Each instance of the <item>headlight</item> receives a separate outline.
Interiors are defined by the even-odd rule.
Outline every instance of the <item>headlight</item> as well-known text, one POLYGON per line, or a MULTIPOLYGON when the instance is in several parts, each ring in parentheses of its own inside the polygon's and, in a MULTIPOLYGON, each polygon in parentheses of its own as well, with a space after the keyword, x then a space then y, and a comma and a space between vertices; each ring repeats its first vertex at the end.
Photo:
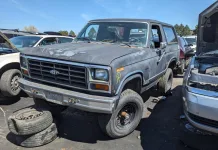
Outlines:
POLYGON ((107 81, 109 80, 108 70, 102 69, 92 69, 91 72, 92 79, 96 80, 100 80, 107 81))
POLYGON ((27 59, 26 58, 21 56, 20 59, 20 63, 21 67, 26 68, 27 68, 27 59))

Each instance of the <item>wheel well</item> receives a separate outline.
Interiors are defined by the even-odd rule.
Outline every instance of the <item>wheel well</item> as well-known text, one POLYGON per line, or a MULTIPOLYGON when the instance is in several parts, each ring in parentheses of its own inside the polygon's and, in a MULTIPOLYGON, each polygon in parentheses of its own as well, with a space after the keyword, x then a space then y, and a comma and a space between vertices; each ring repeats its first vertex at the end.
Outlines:
POLYGON ((141 90, 141 83, 142 85, 141 79, 142 78, 139 77, 135 78, 127 82, 124 87, 122 91, 127 90, 125 89, 130 89, 140 94, 141 90))
POLYGON ((20 64, 18 63, 11 63, 7 64, 0 69, 0 76, 6 71, 12 69, 16 69, 20 70, 20 64))
POLYGON ((170 63, 168 67, 169 69, 170 67, 173 71, 176 67, 176 61, 174 60, 171 62, 170 63))

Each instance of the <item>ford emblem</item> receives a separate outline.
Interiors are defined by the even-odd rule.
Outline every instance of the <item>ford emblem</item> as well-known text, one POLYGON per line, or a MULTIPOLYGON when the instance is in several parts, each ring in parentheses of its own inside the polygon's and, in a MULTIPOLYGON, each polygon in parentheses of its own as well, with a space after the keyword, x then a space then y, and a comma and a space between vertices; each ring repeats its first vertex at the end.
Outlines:
POLYGON ((59 73, 59 71, 52 69, 54 70, 50 70, 50 73, 53 75, 58 75, 59 73))

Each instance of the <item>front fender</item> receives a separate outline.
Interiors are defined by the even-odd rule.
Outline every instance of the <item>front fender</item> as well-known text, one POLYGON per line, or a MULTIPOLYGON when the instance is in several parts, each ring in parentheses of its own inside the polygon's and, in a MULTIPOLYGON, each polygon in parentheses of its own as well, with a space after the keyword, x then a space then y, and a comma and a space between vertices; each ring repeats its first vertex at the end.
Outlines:
POLYGON ((20 63, 19 56, 21 55, 18 53, 11 53, 13 54, 9 54, 1 55, 0 58, 0 68, 1 68, 8 64, 13 63, 20 63))
MULTIPOLYGON (((142 74, 141 76, 142 72, 140 71, 135 71, 137 72, 133 72, 131 73, 126 75, 121 81, 116 91, 115 95, 120 95, 125 85, 130 81, 136 78, 140 78, 141 82, 143 81, 142 78, 142 74)), ((143 84, 142 82, 141 85, 143 84)))

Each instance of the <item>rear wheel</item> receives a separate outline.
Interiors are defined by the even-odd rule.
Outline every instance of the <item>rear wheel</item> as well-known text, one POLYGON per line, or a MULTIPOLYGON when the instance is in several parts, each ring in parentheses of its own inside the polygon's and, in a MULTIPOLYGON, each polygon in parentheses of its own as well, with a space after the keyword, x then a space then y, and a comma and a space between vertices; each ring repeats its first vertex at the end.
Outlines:
POLYGON ((116 109, 113 114, 109 115, 99 115, 98 117, 98 121, 101 129, 109 136, 113 138, 117 138, 125 136, 131 133, 138 125, 142 117, 143 109, 143 101, 140 95, 133 91, 129 89, 128 89, 124 91, 123 91, 120 98, 119 103, 116 109))
POLYGON ((173 81, 173 72, 171 68, 168 68, 166 72, 162 78, 160 80, 158 84, 158 90, 159 90, 161 94, 165 94, 171 90, 173 81))

